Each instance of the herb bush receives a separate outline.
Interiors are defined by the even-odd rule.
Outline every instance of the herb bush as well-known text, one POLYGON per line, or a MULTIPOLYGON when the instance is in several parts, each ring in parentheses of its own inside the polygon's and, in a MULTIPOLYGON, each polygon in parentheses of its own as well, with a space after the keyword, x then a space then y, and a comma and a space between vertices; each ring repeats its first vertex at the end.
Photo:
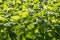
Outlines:
POLYGON ((0 40, 60 40, 60 0, 0 0, 0 40))

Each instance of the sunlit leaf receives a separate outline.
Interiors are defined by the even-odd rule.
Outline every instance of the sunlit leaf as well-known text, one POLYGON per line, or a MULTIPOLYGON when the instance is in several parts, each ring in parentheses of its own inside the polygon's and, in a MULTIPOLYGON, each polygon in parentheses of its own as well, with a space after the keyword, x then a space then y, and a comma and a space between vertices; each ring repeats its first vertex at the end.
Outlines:
POLYGON ((53 36, 53 40, 56 40, 55 36, 54 38, 53 36))
POLYGON ((1 30, 1 32, 4 32, 4 30, 1 30))
POLYGON ((3 9, 6 10, 8 9, 7 2, 4 2, 3 9))
POLYGON ((27 26, 30 30, 31 29, 34 28, 34 24, 32 23, 27 26))
POLYGON ((1 0, 0 0, 1 3, 3 1, 1 0))
POLYGON ((37 29, 35 29, 35 33, 39 33, 39 30, 37 29))
POLYGON ((5 21, 6 19, 5 18, 0 16, 0 20, 5 21))
POLYGON ((33 35, 32 34, 30 31, 29 33, 27 33, 26 37, 29 38, 34 39, 36 37, 33 35))
POLYGON ((32 2, 37 3, 39 2, 39 0, 35 0, 32 2))
POLYGON ((43 16, 45 14, 45 10, 42 10, 39 14, 38 12, 38 16, 43 16))
POLYGON ((29 14, 29 12, 24 12, 20 15, 23 15, 20 17, 24 18, 28 16, 29 14))
POLYGON ((38 5, 36 4, 34 4, 33 9, 38 9, 38 5))
POLYGON ((11 20, 16 21, 21 18, 18 16, 13 16, 12 15, 11 20))

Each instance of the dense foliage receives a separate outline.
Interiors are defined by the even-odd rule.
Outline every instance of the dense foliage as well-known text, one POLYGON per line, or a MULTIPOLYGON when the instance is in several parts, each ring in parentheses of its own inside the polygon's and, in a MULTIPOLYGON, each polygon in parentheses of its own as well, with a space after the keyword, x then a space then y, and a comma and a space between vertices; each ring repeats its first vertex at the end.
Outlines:
POLYGON ((0 0, 0 40, 60 40, 60 0, 0 0))

